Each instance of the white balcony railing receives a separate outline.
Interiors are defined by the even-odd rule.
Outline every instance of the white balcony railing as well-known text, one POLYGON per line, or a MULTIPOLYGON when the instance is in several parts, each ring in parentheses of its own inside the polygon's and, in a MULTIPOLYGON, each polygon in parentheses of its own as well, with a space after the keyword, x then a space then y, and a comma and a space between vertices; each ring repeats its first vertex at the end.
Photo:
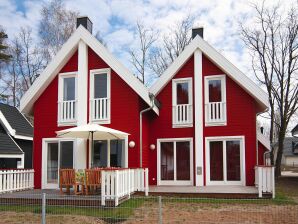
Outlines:
POLYGON ((108 98, 99 98, 95 99, 91 99, 91 117, 93 121, 108 121, 110 118, 110 99, 108 98))
POLYGON ((263 193, 270 193, 272 194, 272 198, 275 198, 275 173, 274 175, 275 167, 273 166, 256 166, 255 169, 255 185, 258 189, 258 193, 259 197, 262 197, 263 193))
POLYGON ((220 123, 225 123, 226 121, 226 103, 224 102, 210 102, 205 104, 205 122, 210 124, 215 123, 213 124, 220 123))
POLYGON ((66 123, 75 122, 76 120, 76 115, 77 111, 76 106, 76 100, 70 100, 68 101, 63 101, 58 103, 58 123, 66 123))
POLYGON ((176 125, 188 125, 192 124, 192 105, 190 104, 180 104, 178 105, 174 105, 173 108, 173 124, 176 125))
POLYGON ((135 169, 127 169, 105 170, 101 171, 101 202, 102 206, 106 206, 106 201, 113 201, 115 206, 119 206, 119 200, 124 197, 130 197, 130 195, 137 191, 141 192, 145 192, 145 195, 148 196, 149 186, 148 172, 148 168, 139 168, 135 169))
POLYGON ((11 192, 29 189, 33 189, 34 187, 34 170, 32 169, 11 169, 13 170, 7 169, 9 170, 0 170, 0 193, 11 192))

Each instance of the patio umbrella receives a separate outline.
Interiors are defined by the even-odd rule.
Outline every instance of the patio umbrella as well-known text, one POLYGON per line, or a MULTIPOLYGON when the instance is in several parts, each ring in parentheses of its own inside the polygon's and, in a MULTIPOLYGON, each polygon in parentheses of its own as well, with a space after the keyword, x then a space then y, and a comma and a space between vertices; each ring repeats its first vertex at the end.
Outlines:
POLYGON ((125 138, 130 134, 110 128, 96 124, 88 124, 79 126, 59 131, 56 131, 57 137, 72 138, 78 138, 89 139, 91 136, 92 146, 92 152, 94 149, 94 144, 93 140, 108 140, 121 139, 125 138))

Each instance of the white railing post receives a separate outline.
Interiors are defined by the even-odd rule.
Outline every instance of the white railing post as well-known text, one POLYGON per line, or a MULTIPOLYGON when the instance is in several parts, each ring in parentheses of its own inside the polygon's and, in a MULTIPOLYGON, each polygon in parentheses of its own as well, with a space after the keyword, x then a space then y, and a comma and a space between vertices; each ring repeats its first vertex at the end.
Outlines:
POLYGON ((149 181, 148 168, 145 168, 145 196, 148 196, 149 192, 149 181))
POLYGON ((105 200, 106 190, 105 192, 106 188, 106 173, 105 171, 101 171, 101 205, 104 206, 105 206, 105 200))
POLYGON ((118 206, 119 202, 119 197, 118 193, 119 194, 118 190, 119 180, 119 172, 117 169, 115 172, 115 206, 118 206))
POLYGON ((263 187, 262 188, 263 182, 262 167, 257 167, 258 173, 258 193, 260 198, 262 197, 262 193, 263 187))
POLYGON ((272 173, 271 177, 272 179, 271 178, 272 184, 272 198, 275 198, 275 168, 273 165, 271 168, 271 175, 272 173))

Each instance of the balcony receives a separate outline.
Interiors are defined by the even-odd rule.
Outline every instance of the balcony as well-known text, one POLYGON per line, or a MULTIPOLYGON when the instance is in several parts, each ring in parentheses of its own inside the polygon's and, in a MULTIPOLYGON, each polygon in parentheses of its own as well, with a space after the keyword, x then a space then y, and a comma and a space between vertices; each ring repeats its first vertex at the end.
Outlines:
POLYGON ((205 120, 206 126, 213 126, 222 125, 226 125, 226 103, 224 102, 210 102, 205 104, 205 120))
POLYGON ((91 99, 91 120, 94 122, 105 123, 109 123, 110 121, 110 99, 108 98, 98 98, 96 99, 91 99))
POLYGON ((192 124, 192 105, 190 104, 180 104, 178 105, 174 105, 173 108, 173 125, 176 126, 191 126, 192 124))
POLYGON ((76 116, 77 111, 76 106, 77 105, 76 100, 68 100, 70 101, 66 101, 58 102, 58 123, 61 124, 72 124, 76 122, 77 114, 76 116))

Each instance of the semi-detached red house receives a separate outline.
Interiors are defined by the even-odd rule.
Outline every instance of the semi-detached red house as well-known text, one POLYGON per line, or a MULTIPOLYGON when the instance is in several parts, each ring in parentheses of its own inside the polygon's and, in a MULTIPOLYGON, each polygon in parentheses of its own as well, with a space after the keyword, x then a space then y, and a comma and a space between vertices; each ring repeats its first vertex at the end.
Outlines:
POLYGON ((255 166, 263 163, 263 154, 271 146, 257 133, 256 116, 268 109, 267 95, 251 80, 197 34, 200 29, 193 29, 193 40, 149 90, 103 46, 84 26, 80 25, 21 100, 21 112, 34 116, 34 154, 35 188, 58 188, 58 168, 69 167, 80 169, 91 167, 149 167, 149 185, 183 186, 202 186, 219 185, 228 192, 231 185, 252 186, 255 180, 255 166), (56 131, 89 123, 96 123, 131 134, 126 139, 95 141, 93 152, 88 140, 57 138, 56 131))

